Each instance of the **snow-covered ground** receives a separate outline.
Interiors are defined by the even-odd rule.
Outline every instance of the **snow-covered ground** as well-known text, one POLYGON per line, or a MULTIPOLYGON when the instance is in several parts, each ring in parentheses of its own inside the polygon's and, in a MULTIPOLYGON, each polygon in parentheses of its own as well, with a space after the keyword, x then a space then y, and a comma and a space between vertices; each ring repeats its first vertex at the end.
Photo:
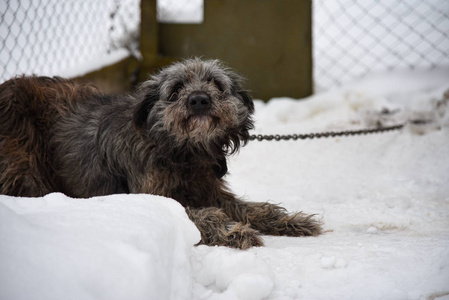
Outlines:
POLYGON ((388 125, 412 119, 431 121, 424 125, 407 126, 400 131, 364 136, 281 142, 251 142, 230 160, 228 180, 234 191, 251 201, 268 201, 281 204, 290 210, 314 213, 323 220, 326 232, 317 238, 264 237, 266 246, 243 251, 222 247, 193 246, 199 239, 198 232, 188 219, 181 206, 172 200, 150 195, 118 195, 88 199, 70 199, 59 193, 36 199, 0 196, 0 299, 313 299, 449 299, 449 69, 439 69, 432 72, 385 74, 310 97, 302 102, 284 98, 271 100, 268 104, 256 102, 256 133, 299 133, 360 128, 380 123, 388 125))

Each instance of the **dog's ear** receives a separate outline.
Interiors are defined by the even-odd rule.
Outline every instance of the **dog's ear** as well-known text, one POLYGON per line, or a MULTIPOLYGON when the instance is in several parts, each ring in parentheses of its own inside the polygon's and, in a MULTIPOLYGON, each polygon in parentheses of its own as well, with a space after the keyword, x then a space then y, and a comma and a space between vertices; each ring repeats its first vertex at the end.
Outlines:
POLYGON ((217 160, 217 164, 212 166, 215 174, 218 179, 221 179, 227 172, 228 171, 226 158, 225 157, 218 159, 217 160))
POLYGON ((135 109, 133 119, 134 123, 138 128, 142 128, 146 123, 149 114, 151 110, 155 104, 159 99, 159 89, 157 85, 153 83, 144 83, 140 89, 138 99, 142 99, 135 109))
POLYGON ((236 134, 231 138, 233 146, 230 154, 235 153, 239 148, 242 141, 244 146, 249 139, 250 135, 248 131, 254 128, 254 124, 251 116, 254 112, 254 104, 252 98, 247 90, 243 86, 244 78, 237 74, 233 72, 229 72, 228 76, 231 80, 231 93, 236 97, 241 100, 245 107, 247 108, 248 112, 247 116, 242 122, 237 130, 236 134))
POLYGON ((237 93, 240 97, 244 104, 248 109, 252 114, 254 111, 254 104, 252 98, 247 90, 246 90, 240 86, 239 89, 238 91, 237 89, 237 93))
POLYGON ((243 86, 244 78, 237 74, 233 72, 228 72, 228 76, 231 80, 232 84, 231 88, 231 92, 241 100, 248 109, 251 114, 254 112, 254 104, 252 98, 249 93, 243 86))

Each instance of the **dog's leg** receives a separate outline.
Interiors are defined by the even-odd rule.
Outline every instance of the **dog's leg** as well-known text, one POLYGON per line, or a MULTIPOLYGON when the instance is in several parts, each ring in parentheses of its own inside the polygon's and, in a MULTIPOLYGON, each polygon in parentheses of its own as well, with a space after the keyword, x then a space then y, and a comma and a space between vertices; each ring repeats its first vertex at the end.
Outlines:
POLYGON ((52 185, 53 179, 49 173, 47 166, 39 156, 39 153, 33 152, 25 147, 21 146, 17 139, 13 139, 7 143, 0 142, 0 146, 2 153, 0 153, 0 194, 16 196, 39 197, 57 190, 52 185))
POLYGON ((252 225, 250 226, 263 234, 279 236, 279 235, 290 236, 318 236, 322 231, 321 226, 321 222, 314 219, 313 215, 309 215, 301 213, 288 214, 286 210, 280 206, 268 203, 259 203, 247 202, 237 199, 230 199, 228 194, 228 201, 222 201, 222 209, 234 220, 246 224, 252 225))
POLYGON ((193 208, 187 207, 186 211, 190 219, 195 223, 201 234, 201 240, 199 244, 204 244, 212 246, 225 246, 242 249, 247 249, 256 246, 262 246, 263 243, 260 237, 255 230, 246 225, 232 221, 223 211, 222 209, 214 207, 202 208, 193 208))

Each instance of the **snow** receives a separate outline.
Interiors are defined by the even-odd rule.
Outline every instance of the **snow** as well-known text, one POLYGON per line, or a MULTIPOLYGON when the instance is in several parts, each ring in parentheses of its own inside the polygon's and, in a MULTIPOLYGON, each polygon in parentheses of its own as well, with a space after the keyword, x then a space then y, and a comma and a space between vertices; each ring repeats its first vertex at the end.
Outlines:
POLYGON ((251 142, 229 161, 227 178, 234 192, 250 201, 268 201, 281 204, 289 210, 316 214, 324 223, 325 232, 322 236, 301 238, 264 236, 265 246, 244 251, 222 247, 194 246, 199 240, 199 234, 178 204, 172 200, 150 195, 118 195, 88 199, 72 199, 58 193, 35 199, 0 196, 0 299, 68 299, 190 299, 449 299, 449 68, 430 71, 387 73, 312 96, 302 101, 285 98, 272 99, 268 104, 256 100, 256 134, 301 133, 365 128, 380 123, 387 125, 413 120, 427 120, 423 125, 410 124, 400 131, 362 136, 279 142, 251 142))
POLYGON ((93 72, 114 64, 121 61, 128 57, 129 57, 130 53, 127 49, 121 48, 99 56, 95 59, 82 61, 75 65, 70 68, 65 69, 58 71, 58 76, 72 78, 86 75, 90 72, 93 72))
POLYGON ((201 24, 204 19, 204 0, 159 0, 156 2, 157 8, 157 21, 161 23, 167 23, 190 24, 201 24))
POLYGON ((72 199, 58 193, 54 193, 41 198, 32 199, 0 196, 0 233, 2 244, 0 248, 0 299, 189 299, 192 282, 190 258, 193 244, 197 243, 200 238, 199 232, 186 215, 182 206, 173 200, 151 195, 117 195, 87 199, 72 199))

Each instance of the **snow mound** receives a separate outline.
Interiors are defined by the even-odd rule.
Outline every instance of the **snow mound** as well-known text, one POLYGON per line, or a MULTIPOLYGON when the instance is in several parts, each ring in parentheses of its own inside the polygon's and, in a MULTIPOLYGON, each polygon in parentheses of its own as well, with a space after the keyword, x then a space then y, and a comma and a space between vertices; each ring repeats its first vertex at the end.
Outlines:
POLYGON ((53 193, 41 198, 19 198, 0 196, 0 235, 1 239, 0 256, 0 299, 189 299, 193 282, 191 274, 190 256, 193 245, 201 239, 195 226, 189 220, 182 206, 173 200, 161 197, 148 195, 116 195, 86 199, 72 199, 58 193, 53 193))

